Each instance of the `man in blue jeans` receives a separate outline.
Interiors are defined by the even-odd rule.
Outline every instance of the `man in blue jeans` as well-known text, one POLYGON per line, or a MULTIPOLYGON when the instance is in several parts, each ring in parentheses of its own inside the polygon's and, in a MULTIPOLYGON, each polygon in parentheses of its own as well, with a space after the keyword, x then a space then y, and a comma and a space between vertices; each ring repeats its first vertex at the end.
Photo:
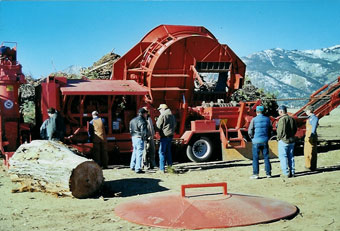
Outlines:
POLYGON ((282 171, 282 178, 295 177, 295 166, 294 155, 295 135, 297 128, 296 123, 294 119, 287 114, 287 107, 283 105, 278 108, 279 112, 280 118, 277 125, 277 132, 278 148, 280 163, 282 171))
POLYGON ((160 165, 159 167, 161 172, 165 173, 165 162, 167 162, 168 168, 172 170, 172 164, 171 143, 175 132, 176 124, 176 120, 174 116, 172 115, 171 111, 166 104, 161 104, 158 109, 160 111, 160 115, 156 122, 157 130, 158 128, 160 136, 159 157, 160 161, 160 165))
POLYGON ((270 119, 266 116, 263 115, 264 107, 262 106, 257 106, 256 111, 257 117, 253 118, 249 126, 248 133, 252 140, 253 166, 253 175, 249 178, 254 179, 259 179, 259 153, 261 150, 264 158, 265 168, 267 178, 271 178, 271 165, 269 159, 269 152, 268 141, 270 137, 272 129, 272 125, 270 119))
POLYGON ((130 121, 129 128, 132 139, 133 150, 130 163, 130 168, 137 173, 143 173, 145 172, 141 169, 142 167, 142 161, 144 146, 144 142, 147 138, 147 124, 146 120, 148 112, 148 111, 143 108, 141 108, 137 117, 136 117, 130 121))

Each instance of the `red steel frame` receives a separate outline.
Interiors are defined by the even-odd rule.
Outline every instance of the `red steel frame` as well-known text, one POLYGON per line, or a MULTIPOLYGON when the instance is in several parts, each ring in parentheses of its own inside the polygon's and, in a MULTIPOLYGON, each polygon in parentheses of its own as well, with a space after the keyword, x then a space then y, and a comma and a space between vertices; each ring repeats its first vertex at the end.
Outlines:
POLYGON ((134 97, 136 103, 136 107, 126 115, 130 119, 136 115, 137 108, 141 107, 143 103, 142 96, 147 95, 147 90, 132 80, 118 80, 113 82, 105 80, 69 80, 65 77, 56 77, 50 76, 42 85, 41 112, 44 121, 48 117, 47 110, 51 105, 55 108, 64 116, 66 124, 66 134, 67 142, 71 142, 72 145, 85 154, 89 154, 92 148, 92 144, 87 142, 87 137, 88 123, 92 118, 91 112, 95 110, 99 111, 99 116, 106 119, 108 130, 107 139, 110 141, 108 147, 110 151, 118 147, 121 152, 131 152, 131 138, 127 128, 124 132, 113 132, 113 107, 116 96, 127 96, 134 97), (99 105, 93 108, 86 104, 86 100, 90 98, 93 100, 99 100, 102 96, 101 100, 105 99, 105 105, 99 105), (75 110, 74 106, 78 107, 75 110))
MULTIPOLYGON (((209 66, 218 63, 226 63, 225 68, 215 69, 211 68, 210 72, 225 72, 230 75, 227 81, 228 91, 221 96, 227 101, 233 92, 242 87, 244 81, 245 65, 227 45, 220 44, 214 36, 205 27, 187 26, 161 25, 151 31, 133 48, 113 65, 113 71, 112 80, 127 79, 131 79, 148 88, 149 93, 145 100, 149 104, 151 108, 157 108, 161 103, 165 103, 170 107, 177 118, 179 126, 177 137, 182 136, 186 130, 185 121, 191 107, 201 105, 202 100, 194 100, 194 79, 201 81, 196 69, 198 63, 203 63, 208 65, 206 72, 208 72, 209 66)), ((157 111, 151 113, 157 115, 157 111)))

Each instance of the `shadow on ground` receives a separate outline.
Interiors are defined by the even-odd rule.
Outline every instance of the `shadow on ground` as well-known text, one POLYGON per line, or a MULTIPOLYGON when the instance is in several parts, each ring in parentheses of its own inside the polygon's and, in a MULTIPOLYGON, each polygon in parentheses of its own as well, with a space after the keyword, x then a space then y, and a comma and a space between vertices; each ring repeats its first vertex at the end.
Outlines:
MULTIPOLYGON (((233 161, 220 161, 212 162, 198 163, 186 164, 184 165, 180 164, 175 166, 177 173, 182 173, 190 171, 196 171, 207 170, 223 168, 242 167, 247 166, 252 166, 252 163, 250 159, 249 162, 245 163, 244 160, 235 160, 233 161)), ((276 163, 280 161, 278 160, 272 160, 271 158, 270 163, 276 163)), ((259 164, 263 164, 263 160, 259 162, 261 163, 259 164)))
POLYGON ((326 172, 340 171, 340 165, 334 165, 336 166, 320 167, 313 171, 308 171, 296 172, 295 175, 296 177, 312 175, 326 172))
MULTIPOLYGON (((308 170, 299 172, 295 172, 295 177, 300 177, 312 175, 317 174, 323 173, 327 172, 340 171, 340 165, 334 165, 336 166, 320 167, 313 171, 308 170)), ((281 174, 276 174, 278 175, 273 175, 272 178, 280 178, 281 176, 281 174)), ((258 178, 261 179, 263 179, 262 178, 258 178)), ((266 177, 262 177, 264 178, 266 177)))
POLYGON ((128 178, 130 179, 125 179, 115 180, 104 182, 104 184, 102 190, 102 196, 107 198, 110 197, 115 197, 117 196, 122 197, 126 197, 145 194, 158 192, 170 190, 167 188, 163 187, 158 184, 162 180, 157 179, 143 178, 128 178))

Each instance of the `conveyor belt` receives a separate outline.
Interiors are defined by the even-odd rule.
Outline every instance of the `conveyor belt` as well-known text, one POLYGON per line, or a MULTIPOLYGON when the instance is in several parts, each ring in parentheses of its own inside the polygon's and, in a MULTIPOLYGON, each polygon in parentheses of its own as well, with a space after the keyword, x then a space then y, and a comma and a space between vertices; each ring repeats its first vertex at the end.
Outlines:
MULTIPOLYGON (((330 103, 332 96, 333 93, 340 89, 340 83, 338 79, 337 79, 328 85, 328 90, 325 91, 316 98, 311 98, 311 99, 305 106, 301 107, 304 108, 310 105, 313 106, 314 110, 314 111, 318 111, 318 109, 329 103, 330 103)), ((306 117, 306 115, 304 111, 303 110, 299 110, 296 115, 299 118, 306 117)))

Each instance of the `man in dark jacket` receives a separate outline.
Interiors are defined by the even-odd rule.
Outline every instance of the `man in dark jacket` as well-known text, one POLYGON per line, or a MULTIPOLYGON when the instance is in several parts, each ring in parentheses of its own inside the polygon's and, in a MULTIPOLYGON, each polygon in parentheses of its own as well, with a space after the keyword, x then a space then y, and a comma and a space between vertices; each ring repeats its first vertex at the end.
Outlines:
POLYGON ((65 127, 63 118, 58 111, 53 108, 50 108, 47 110, 49 118, 45 120, 40 128, 40 135, 42 139, 52 140, 59 141, 63 141, 64 139, 65 131, 65 127))
POLYGON ((159 130, 160 136, 159 158, 160 160, 160 171, 165 172, 165 161, 167 162, 168 168, 172 168, 172 164, 171 143, 175 132, 176 124, 176 120, 174 116, 172 115, 171 111, 166 104, 161 104, 158 109, 160 111, 160 115, 156 122, 157 129, 159 130))
POLYGON ((259 153, 261 150, 264 158, 265 168, 267 178, 271 178, 271 165, 269 159, 269 152, 268 141, 270 137, 272 129, 272 125, 270 119, 266 116, 263 115, 264 107, 262 106, 256 106, 256 112, 257 116, 254 118, 252 120, 249 127, 248 132, 249 135, 252 140, 253 166, 253 174, 250 179, 259 179, 259 153))
POLYGON ((130 168, 137 173, 144 173, 141 168, 142 168, 142 161, 143 157, 144 143, 147 138, 147 124, 146 120, 148 113, 148 111, 143 108, 142 107, 139 111, 138 116, 131 120, 129 126, 129 128, 132 139, 133 150, 130 163, 130 168))
POLYGON ((277 131, 278 149, 281 168, 283 173, 282 177, 287 178, 291 176, 294 177, 295 175, 295 164, 294 155, 295 135, 297 128, 296 123, 294 119, 287 114, 287 107, 283 105, 278 108, 279 112, 280 118, 277 125, 277 131))

